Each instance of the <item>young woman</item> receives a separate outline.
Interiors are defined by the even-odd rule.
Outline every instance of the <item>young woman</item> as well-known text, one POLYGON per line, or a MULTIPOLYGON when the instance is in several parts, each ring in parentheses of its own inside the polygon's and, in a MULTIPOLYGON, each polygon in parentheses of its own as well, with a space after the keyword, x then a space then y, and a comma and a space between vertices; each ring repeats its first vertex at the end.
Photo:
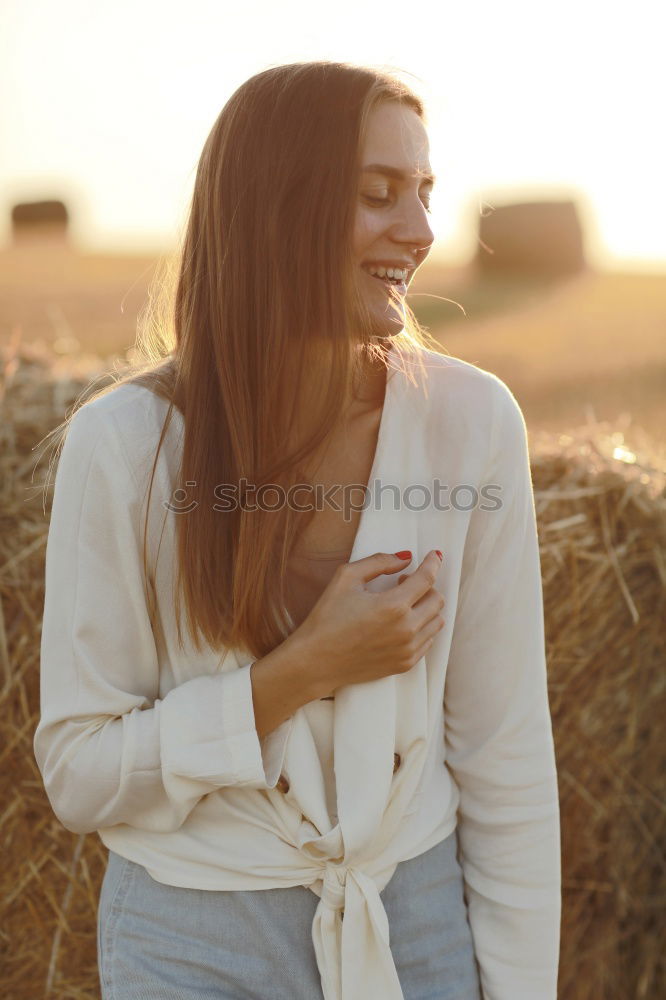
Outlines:
POLYGON ((434 240, 428 217, 432 182, 423 102, 393 75, 344 63, 316 62, 273 67, 248 80, 228 101, 206 141, 197 174, 174 300, 173 337, 148 364, 87 399, 69 420, 56 478, 48 542, 41 662, 41 716, 33 744, 51 806, 67 829, 98 834, 110 853, 98 910, 98 957, 103 998, 326 1000, 549 1000, 556 997, 560 909, 559 807, 547 683, 538 543, 524 419, 509 388, 493 374, 433 349, 404 302, 407 287, 434 240))

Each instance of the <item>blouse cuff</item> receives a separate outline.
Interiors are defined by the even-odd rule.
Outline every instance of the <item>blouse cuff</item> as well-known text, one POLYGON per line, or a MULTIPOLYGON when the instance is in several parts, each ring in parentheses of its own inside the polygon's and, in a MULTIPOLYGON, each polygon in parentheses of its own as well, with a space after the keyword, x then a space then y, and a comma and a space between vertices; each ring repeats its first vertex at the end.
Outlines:
POLYGON ((235 734, 233 742, 240 782, 244 786, 263 788, 274 788, 282 770, 288 738, 291 730, 293 715, 261 739, 257 734, 250 673, 253 661, 225 674, 226 690, 222 705, 224 730, 235 734))

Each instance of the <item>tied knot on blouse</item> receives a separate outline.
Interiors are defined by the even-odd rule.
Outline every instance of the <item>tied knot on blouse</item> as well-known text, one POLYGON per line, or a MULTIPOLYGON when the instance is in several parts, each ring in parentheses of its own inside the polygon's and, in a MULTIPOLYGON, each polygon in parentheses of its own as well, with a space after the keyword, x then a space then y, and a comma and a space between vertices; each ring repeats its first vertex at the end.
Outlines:
POLYGON ((340 911, 344 910, 346 884, 349 871, 349 866, 328 864, 324 867, 322 878, 321 900, 324 905, 329 907, 331 910, 340 911))

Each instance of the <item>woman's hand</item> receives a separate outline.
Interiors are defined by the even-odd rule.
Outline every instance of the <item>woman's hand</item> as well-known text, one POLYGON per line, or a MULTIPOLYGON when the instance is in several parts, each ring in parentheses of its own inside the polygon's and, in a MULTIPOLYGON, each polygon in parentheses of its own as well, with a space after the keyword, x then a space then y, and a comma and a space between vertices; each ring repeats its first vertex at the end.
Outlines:
POLYGON ((439 556, 432 549, 413 573, 400 578, 399 585, 380 593, 373 593, 364 586, 379 575, 396 573, 405 567, 405 561, 393 554, 381 552, 353 562, 341 564, 308 616, 292 635, 307 652, 308 669, 316 672, 324 687, 331 692, 340 686, 370 681, 392 674, 407 672, 416 664, 432 644, 445 622, 440 613, 444 605, 444 598, 433 586, 441 564, 439 556))

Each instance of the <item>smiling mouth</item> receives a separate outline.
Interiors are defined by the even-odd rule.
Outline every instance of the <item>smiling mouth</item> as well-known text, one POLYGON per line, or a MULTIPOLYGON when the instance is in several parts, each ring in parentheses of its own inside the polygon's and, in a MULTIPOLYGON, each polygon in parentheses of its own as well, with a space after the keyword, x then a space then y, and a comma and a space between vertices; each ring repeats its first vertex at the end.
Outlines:
POLYGON ((407 293, 407 285, 405 281, 397 281, 370 274, 366 269, 362 269, 367 276, 372 279, 383 284, 386 288, 395 288, 399 295, 404 295, 407 293))

